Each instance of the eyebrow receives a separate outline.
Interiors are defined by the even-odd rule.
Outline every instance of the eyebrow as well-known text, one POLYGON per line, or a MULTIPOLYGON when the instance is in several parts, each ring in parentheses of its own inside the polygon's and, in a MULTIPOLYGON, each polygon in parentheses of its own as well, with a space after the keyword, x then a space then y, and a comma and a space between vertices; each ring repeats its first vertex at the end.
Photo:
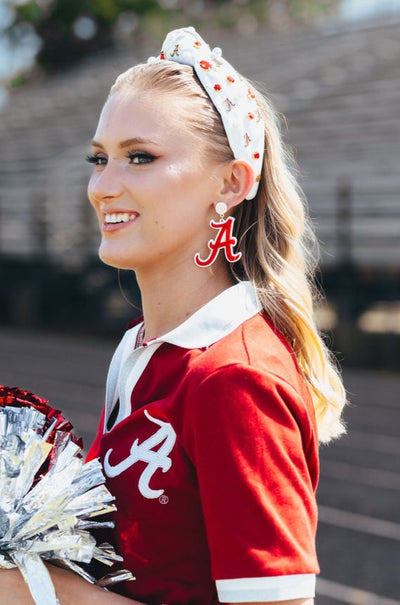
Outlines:
MULTIPOLYGON (((158 144, 155 142, 145 138, 141 137, 135 137, 123 141, 119 143, 119 148, 124 149, 133 145, 151 144, 156 145, 158 144)), ((94 139, 91 143, 92 148, 93 147, 104 148, 102 144, 99 142, 95 140, 94 139)))

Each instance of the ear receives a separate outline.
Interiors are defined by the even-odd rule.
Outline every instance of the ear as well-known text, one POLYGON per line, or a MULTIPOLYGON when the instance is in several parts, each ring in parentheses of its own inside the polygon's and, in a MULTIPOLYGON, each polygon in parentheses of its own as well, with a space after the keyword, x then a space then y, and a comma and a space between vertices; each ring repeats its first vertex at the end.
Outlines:
POLYGON ((254 172, 251 166, 246 161, 234 159, 227 164, 224 176, 223 188, 221 188, 219 201, 224 201, 227 205, 229 210, 241 203, 246 197, 254 183, 254 172))

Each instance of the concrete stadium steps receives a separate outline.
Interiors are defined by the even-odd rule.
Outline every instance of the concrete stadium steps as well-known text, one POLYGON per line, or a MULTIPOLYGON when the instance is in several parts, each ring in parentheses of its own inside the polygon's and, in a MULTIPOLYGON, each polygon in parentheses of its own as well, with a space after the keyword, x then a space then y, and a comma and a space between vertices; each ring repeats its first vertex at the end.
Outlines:
MULTIPOLYGON (((354 243, 360 262, 366 262, 369 256, 379 263, 400 257, 400 249, 393 240, 392 231, 400 228, 400 211, 395 214, 397 199, 386 192, 400 192, 400 180, 398 144, 400 131, 400 22, 368 24, 358 29, 341 28, 336 24, 305 31, 279 32, 262 31, 246 38, 224 31, 203 31, 211 46, 221 46, 226 57, 240 70, 262 83, 270 93, 278 109, 286 114, 289 129, 284 136, 294 149, 301 175, 301 183, 309 200, 320 238, 328 243, 325 258, 336 259, 334 222, 330 217, 335 211, 337 186, 345 179, 350 179, 359 198, 366 194, 357 214, 362 213, 362 205, 379 208, 380 217, 366 215, 363 224, 355 229, 354 234, 366 235, 372 224, 378 229, 376 246, 354 243), (374 199, 367 194, 374 191, 374 199)), ((74 69, 16 92, 0 121, 0 140, 8 151, 0 166, 0 214, 3 222, 0 232, 0 250, 17 249, 28 252, 29 242, 35 241, 19 223, 27 217, 28 207, 34 212, 37 200, 43 198, 42 218, 49 232, 48 238, 55 253, 75 251, 78 244, 84 242, 85 253, 97 247, 90 213, 85 210, 85 184, 89 173, 83 161, 102 105, 111 83, 119 72, 151 54, 155 54, 159 42, 92 56, 74 69)))

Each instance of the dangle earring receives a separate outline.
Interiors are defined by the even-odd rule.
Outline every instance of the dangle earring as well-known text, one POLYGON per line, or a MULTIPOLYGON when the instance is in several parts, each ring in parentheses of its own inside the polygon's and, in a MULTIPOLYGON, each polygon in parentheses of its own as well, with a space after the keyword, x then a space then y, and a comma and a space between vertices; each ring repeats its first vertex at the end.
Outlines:
POLYGON ((208 242, 208 248, 210 249, 210 253, 208 257, 203 260, 198 253, 196 253, 194 259, 195 264, 200 267, 208 267, 215 261, 221 249, 224 250, 226 260, 233 263, 237 261, 241 258, 242 254, 241 252, 234 252, 233 248, 237 243, 237 238, 233 236, 233 229, 235 218, 231 216, 224 218, 225 213, 227 210, 227 206, 225 202, 218 202, 215 207, 216 212, 219 214, 220 220, 218 221, 211 220, 209 225, 213 228, 218 230, 218 232, 214 239, 210 239, 208 242))

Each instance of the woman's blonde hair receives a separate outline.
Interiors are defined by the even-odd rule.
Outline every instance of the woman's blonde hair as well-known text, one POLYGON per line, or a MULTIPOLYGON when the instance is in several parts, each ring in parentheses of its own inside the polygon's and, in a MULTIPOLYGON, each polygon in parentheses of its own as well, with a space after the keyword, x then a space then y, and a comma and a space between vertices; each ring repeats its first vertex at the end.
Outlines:
MULTIPOLYGON (((256 93, 257 102, 265 120, 265 153, 259 189, 255 199, 241 203, 236 210, 236 235, 243 258, 231 268, 236 278, 250 280, 254 285, 267 316, 290 343, 299 367, 310 388, 316 413, 320 442, 327 442, 343 433, 344 427, 340 419, 346 396, 342 381, 331 354, 320 335, 314 320, 314 304, 317 294, 313 281, 315 265, 315 237, 308 221, 305 202, 294 176, 292 158, 283 144, 277 114, 263 95, 256 93)), ((132 87, 146 91, 168 93, 191 102, 182 104, 182 114, 187 113, 189 126, 205 143, 210 154, 219 161, 231 161, 233 157, 220 116, 190 67, 170 61, 158 61, 133 67, 118 77, 110 92, 110 96, 119 90, 132 87)))

